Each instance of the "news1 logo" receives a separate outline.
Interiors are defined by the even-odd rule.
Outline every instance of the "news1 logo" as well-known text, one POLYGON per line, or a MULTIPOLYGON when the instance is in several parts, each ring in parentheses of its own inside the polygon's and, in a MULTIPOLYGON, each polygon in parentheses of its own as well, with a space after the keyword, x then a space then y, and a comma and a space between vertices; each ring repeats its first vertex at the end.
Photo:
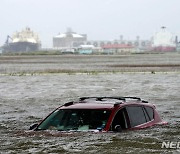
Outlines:
POLYGON ((165 142, 162 142, 161 148, 172 149, 180 149, 180 141, 178 142, 174 142, 169 141, 165 142))

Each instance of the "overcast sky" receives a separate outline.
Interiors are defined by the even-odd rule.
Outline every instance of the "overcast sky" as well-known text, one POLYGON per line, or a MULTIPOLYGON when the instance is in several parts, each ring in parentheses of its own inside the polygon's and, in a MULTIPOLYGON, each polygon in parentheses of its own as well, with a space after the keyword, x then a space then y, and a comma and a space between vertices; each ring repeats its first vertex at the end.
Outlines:
POLYGON ((28 26, 34 31, 38 33, 42 43, 42 47, 52 47, 52 37, 57 35, 59 32, 64 33, 69 26, 74 31, 81 34, 85 33, 88 37, 88 40, 110 40, 119 39, 119 35, 123 35, 125 39, 135 39, 138 34, 141 39, 149 39, 155 32, 159 30, 161 26, 166 26, 170 32, 174 33, 180 37, 180 0, 0 0, 0 46, 3 45, 6 39, 7 35, 12 35, 16 31, 20 31, 24 28, 28 26))

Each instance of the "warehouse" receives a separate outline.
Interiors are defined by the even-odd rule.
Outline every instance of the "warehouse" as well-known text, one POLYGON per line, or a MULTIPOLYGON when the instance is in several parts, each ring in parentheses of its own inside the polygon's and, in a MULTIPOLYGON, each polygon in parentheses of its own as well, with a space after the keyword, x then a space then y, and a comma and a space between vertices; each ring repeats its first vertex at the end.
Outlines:
POLYGON ((57 36, 53 37, 53 47, 56 48, 61 48, 59 49, 64 48, 79 47, 79 46, 84 44, 85 41, 87 41, 87 35, 85 34, 78 34, 74 32, 71 32, 73 31, 69 28, 66 33, 59 33, 57 36))

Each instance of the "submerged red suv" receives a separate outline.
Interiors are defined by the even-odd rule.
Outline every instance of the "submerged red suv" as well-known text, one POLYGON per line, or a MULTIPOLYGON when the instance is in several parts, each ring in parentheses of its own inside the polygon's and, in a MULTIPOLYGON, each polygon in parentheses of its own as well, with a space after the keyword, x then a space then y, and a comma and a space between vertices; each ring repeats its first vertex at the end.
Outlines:
POLYGON ((65 103, 65 104, 61 106, 56 109, 43 120, 39 124, 35 124, 29 128, 32 130, 47 130, 70 131, 100 131, 107 132, 109 131, 120 132, 124 130, 140 129, 150 127, 154 125, 160 125, 167 124, 167 122, 163 122, 158 114, 154 105, 148 103, 148 102, 136 97, 81 97, 78 101, 65 103))

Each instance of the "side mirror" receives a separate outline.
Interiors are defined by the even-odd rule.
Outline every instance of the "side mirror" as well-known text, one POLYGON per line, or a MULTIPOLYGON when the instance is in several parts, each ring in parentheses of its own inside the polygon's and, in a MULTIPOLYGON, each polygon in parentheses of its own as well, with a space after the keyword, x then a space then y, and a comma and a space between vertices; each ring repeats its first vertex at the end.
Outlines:
POLYGON ((38 123, 34 123, 36 124, 31 125, 29 129, 30 130, 31 130, 35 129, 38 125, 38 123))
POLYGON ((118 132, 122 132, 122 129, 120 125, 116 125, 114 128, 115 131, 118 132))

